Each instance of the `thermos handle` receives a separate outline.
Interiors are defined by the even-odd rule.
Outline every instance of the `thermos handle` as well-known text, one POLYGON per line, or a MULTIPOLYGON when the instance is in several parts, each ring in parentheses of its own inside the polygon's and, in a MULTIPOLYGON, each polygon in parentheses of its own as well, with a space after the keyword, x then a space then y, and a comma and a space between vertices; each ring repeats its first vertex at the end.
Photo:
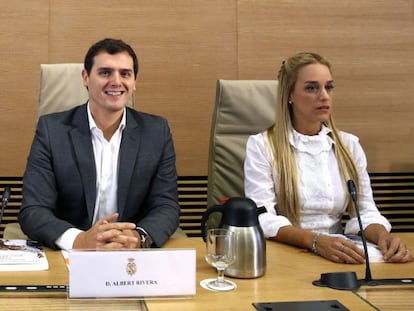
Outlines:
POLYGON ((218 212, 222 213, 223 212, 223 208, 222 205, 219 205, 215 206, 207 208, 202 216, 201 225, 201 232, 204 243, 206 240, 206 224, 208 220, 211 213, 218 212))

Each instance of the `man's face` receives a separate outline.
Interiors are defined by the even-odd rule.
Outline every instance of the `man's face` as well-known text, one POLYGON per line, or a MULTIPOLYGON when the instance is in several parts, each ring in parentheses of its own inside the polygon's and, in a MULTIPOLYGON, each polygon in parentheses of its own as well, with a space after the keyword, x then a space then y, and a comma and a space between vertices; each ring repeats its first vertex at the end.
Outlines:
POLYGON ((101 52, 94 57, 94 62, 89 75, 87 73, 84 69, 82 73, 84 86, 88 87, 89 97, 89 102, 92 110, 101 109, 113 112, 123 109, 130 99, 135 89, 135 80, 132 57, 126 52, 117 53, 112 55, 105 52, 101 52))

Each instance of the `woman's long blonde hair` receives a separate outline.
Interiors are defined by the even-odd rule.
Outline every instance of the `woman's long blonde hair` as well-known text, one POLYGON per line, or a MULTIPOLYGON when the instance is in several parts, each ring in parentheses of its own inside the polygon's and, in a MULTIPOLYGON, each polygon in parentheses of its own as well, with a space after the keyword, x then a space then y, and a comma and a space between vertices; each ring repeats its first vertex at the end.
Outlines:
MULTIPOLYGON (((327 66, 331 72, 331 66, 329 62, 321 56, 315 53, 299 53, 282 62, 278 75, 278 82, 275 123, 267 131, 270 144, 274 157, 274 166, 278 175, 278 183, 277 196, 278 200, 277 209, 278 214, 285 215, 295 226, 300 226, 300 211, 301 203, 299 198, 298 187, 297 164, 294 150, 289 141, 289 134, 292 127, 292 110, 289 102, 289 98, 294 89, 299 70, 306 65, 318 63, 327 66)), ((331 114, 328 121, 323 124, 333 131, 329 134, 335 142, 334 150, 339 166, 340 171, 344 184, 351 178, 355 183, 358 190, 359 183, 357 170, 351 154, 341 140, 338 129, 336 128, 331 114)), ((348 207, 348 211, 353 210, 348 207)))

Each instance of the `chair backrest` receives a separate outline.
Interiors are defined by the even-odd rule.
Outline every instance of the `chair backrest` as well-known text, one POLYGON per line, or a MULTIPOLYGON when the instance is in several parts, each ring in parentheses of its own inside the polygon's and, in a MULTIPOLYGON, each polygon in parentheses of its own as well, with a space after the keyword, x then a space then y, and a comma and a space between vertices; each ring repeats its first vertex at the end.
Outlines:
MULTIPOLYGON (((88 93, 85 87, 84 88, 81 72, 84 67, 83 63, 63 63, 59 64, 40 64, 40 81, 39 100, 37 112, 37 119, 42 115, 50 113, 63 111, 82 104, 86 102, 88 98, 88 93)), ((128 105, 132 107, 134 106, 134 94, 128 104, 128 105)))
POLYGON ((244 197, 244 163, 246 142, 249 135, 260 133, 274 123, 277 86, 277 80, 217 80, 216 100, 212 120, 209 151, 208 172, 208 197, 207 201, 208 207, 221 204, 221 199, 227 197, 244 197))

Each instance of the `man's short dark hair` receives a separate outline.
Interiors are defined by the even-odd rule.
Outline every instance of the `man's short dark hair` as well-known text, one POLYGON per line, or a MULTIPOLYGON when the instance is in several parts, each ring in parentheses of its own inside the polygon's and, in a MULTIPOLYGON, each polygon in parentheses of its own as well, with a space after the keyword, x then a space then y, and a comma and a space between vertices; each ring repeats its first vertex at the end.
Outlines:
POLYGON ((93 66, 94 62, 94 57, 100 53, 105 52, 112 55, 123 52, 127 52, 131 56, 133 60, 134 74, 136 80, 138 73, 139 66, 138 63, 138 59, 134 51, 130 45, 121 40, 117 39, 107 38, 97 42, 90 47, 85 57, 84 64, 85 69, 89 75, 93 66))

